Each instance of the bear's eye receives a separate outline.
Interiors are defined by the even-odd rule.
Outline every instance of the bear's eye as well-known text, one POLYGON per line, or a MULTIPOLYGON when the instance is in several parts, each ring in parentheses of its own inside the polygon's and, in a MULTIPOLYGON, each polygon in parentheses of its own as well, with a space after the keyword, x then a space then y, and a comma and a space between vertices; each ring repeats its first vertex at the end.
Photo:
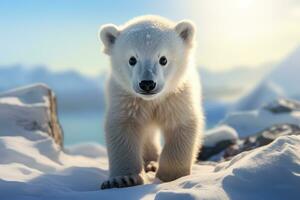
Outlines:
POLYGON ((129 60, 129 64, 132 66, 134 66, 137 62, 136 58, 133 56, 131 56, 129 60))
POLYGON ((165 56, 161 56, 163 57, 160 57, 159 61, 160 65, 165 66, 167 63, 167 58, 165 56))

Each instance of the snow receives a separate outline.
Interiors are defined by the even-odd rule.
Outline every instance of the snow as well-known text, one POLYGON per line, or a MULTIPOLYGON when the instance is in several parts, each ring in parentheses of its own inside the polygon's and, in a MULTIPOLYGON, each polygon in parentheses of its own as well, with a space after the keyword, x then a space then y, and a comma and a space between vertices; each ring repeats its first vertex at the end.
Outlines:
MULTIPOLYGON (((233 108, 232 110, 236 111, 249 110, 257 109, 263 105, 271 102, 279 98, 284 97, 288 98, 299 99, 300 95, 299 85, 300 63, 300 46, 289 55, 282 61, 270 72, 265 76, 261 82, 254 87, 254 89, 242 97, 233 108)), ((261 74, 256 74, 259 76, 261 74)))
POLYGON ((300 63, 300 46, 299 46, 289 54, 286 59, 285 59, 278 64, 273 71, 272 71, 264 78, 268 81, 271 81, 278 85, 285 91, 289 98, 290 97, 300 96, 299 83, 300 63))
POLYGON ((276 84, 271 81, 262 81, 261 83, 257 85, 254 89, 244 96, 234 105, 232 110, 235 111, 242 111, 258 109, 259 108, 265 104, 269 103, 279 98, 284 97, 285 97, 284 91, 276 84))
POLYGON ((228 140, 234 140, 238 139, 238 134, 235 129, 227 125, 221 125, 212 129, 208 130, 204 136, 204 140, 203 145, 207 147, 214 147, 218 142, 228 140))
POLYGON ((286 123, 299 125, 300 123, 300 111, 294 111, 290 113, 285 113, 275 114, 269 111, 264 109, 259 109, 261 110, 257 110, 238 112, 234 112, 227 115, 220 123, 220 125, 227 125, 233 128, 238 132, 239 136, 239 137, 243 137, 251 135, 263 130, 273 125, 286 123))
POLYGON ((272 65, 269 64, 265 64, 261 66, 256 68, 237 67, 230 70, 218 71, 210 71, 208 67, 203 66, 199 66, 199 71, 202 83, 205 100, 209 102, 213 100, 219 100, 228 102, 237 100, 241 96, 249 91, 254 85, 262 80, 269 71, 272 65))
POLYGON ((44 132, 48 132, 50 128, 49 125, 50 118, 50 114, 48 110, 50 102, 47 97, 50 90, 46 85, 41 84, 37 85, 32 85, 14 90, 9 91, 5 93, 0 94, 0 136, 10 136, 15 135, 17 136, 24 132, 24 136, 30 138, 28 139, 34 140, 43 137, 44 132), (29 134, 33 129, 39 132, 35 134, 29 134))
POLYGON ((67 148, 64 152, 59 150, 50 138, 45 138, 37 141, 33 141, 20 136, 1 136, 0 141, 0 153, 1 157, 0 164, 0 199, 108 199, 223 199, 266 199, 292 199, 300 195, 300 136, 289 136, 281 137, 269 145, 249 152, 245 152, 235 157, 230 161, 214 165, 203 164, 194 166, 192 174, 168 183, 153 183, 135 187, 121 189, 99 190, 100 184, 108 177, 106 152, 102 146, 94 144, 84 144, 67 148))
MULTIPOLYGON (((47 134, 47 129, 25 129, 13 123, 16 117, 21 116, 26 119, 33 118, 38 120, 40 114, 46 112, 41 109, 45 103, 44 93, 37 95, 25 93, 21 96, 19 91, 0 96, 0 148, 0 199, 20 200, 53 199, 63 200, 90 199, 154 199, 158 200, 163 199, 254 199, 295 199, 299 197, 300 193, 300 136, 282 136, 269 145, 247 152, 240 153, 231 160, 219 163, 200 163, 193 166, 192 174, 171 182, 163 183, 154 178, 154 173, 146 174, 152 181, 148 184, 129 188, 100 190, 100 185, 108 176, 108 168, 107 155, 104 147, 98 144, 82 144, 65 148, 61 150, 47 134)), ((232 128, 224 126, 215 130, 215 133, 226 132, 226 138, 236 137, 236 134, 232 128)), ((44 86, 37 86, 37 92, 46 90, 38 90, 44 86)), ((217 140, 210 139, 211 144, 217 140)))

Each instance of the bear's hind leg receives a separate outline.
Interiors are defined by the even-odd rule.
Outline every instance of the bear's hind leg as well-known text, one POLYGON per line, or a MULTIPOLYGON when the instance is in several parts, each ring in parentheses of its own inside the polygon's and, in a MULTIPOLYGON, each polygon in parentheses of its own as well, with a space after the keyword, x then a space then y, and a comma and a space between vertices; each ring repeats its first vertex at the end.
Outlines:
POLYGON ((159 131, 153 128, 151 128, 151 132, 147 133, 147 136, 145 137, 143 151, 144 168, 146 172, 152 171, 154 172, 157 170, 158 166, 158 161, 160 150, 160 138, 158 133, 159 131))

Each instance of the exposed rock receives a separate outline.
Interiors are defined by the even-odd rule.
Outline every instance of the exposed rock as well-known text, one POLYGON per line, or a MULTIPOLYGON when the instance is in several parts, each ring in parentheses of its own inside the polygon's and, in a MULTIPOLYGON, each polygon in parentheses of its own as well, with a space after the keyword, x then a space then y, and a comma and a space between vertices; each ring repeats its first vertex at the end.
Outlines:
POLYGON ((200 153, 198 155, 198 160, 206 160, 215 155, 218 154, 224 150, 228 147, 236 143, 236 140, 238 140, 238 134, 232 127, 225 125, 221 125, 217 127, 209 130, 208 130, 204 136, 203 146, 200 153))
POLYGON ((49 121, 50 132, 49 132, 51 137, 53 137, 56 143, 63 147, 63 133, 62 128, 59 122, 57 112, 57 108, 56 97, 53 91, 48 88, 49 107, 50 113, 50 123, 49 121))
POLYGON ((300 102, 294 100, 286 99, 285 99, 282 98, 275 101, 264 106, 263 109, 267 110, 273 113, 279 114, 280 113, 285 113, 295 111, 300 111, 300 102))
POLYGON ((298 125, 288 124, 280 124, 272 126, 271 127, 260 132, 253 136, 246 137, 245 139, 242 139, 235 144, 230 146, 226 149, 225 149, 223 157, 227 159, 240 153, 246 151, 254 149, 268 144, 272 142, 277 138, 281 136, 292 135, 300 135, 300 128, 298 125))
POLYGON ((203 161, 212 160, 217 161, 230 158, 242 152, 254 149, 268 144, 272 142, 278 137, 286 135, 300 135, 300 103, 299 101, 281 98, 264 106, 260 110, 244 111, 236 113, 232 113, 215 128, 207 132, 212 134, 209 134, 204 137, 204 144, 198 156, 198 160, 203 161), (239 138, 231 139, 225 137, 228 133, 221 131, 223 126, 232 128, 232 132, 237 131, 239 138), (214 143, 210 141, 216 141, 214 143))
POLYGON ((218 142, 214 147, 203 146, 198 156, 198 160, 201 161, 213 160, 216 161, 223 160, 227 160, 238 154, 242 152, 251 150, 259 147, 264 146, 272 142, 277 138, 281 136, 292 135, 300 135, 300 126, 293 124, 277 124, 270 127, 251 136, 242 139, 236 140, 226 140, 218 142))
POLYGON ((231 127, 235 129, 238 133, 240 138, 243 138, 254 135, 262 130, 264 130, 277 124, 291 124, 300 125, 300 111, 299 102, 293 100, 281 99, 276 101, 275 101, 264 106, 257 110, 241 111, 228 113, 224 119, 220 121, 219 125, 226 125, 231 127))
POLYGON ((59 145, 59 147, 63 147, 63 133, 57 117, 57 110, 55 95, 52 90, 43 84, 38 84, 20 88, 13 90, 0 94, 0 136, 22 136, 28 138, 32 140, 37 140, 45 138, 45 133, 52 137, 54 139, 55 143, 59 145))
POLYGON ((236 143, 236 141, 228 140, 218 142, 215 146, 212 147, 208 146, 202 146, 202 147, 198 155, 197 159, 200 161, 206 161, 213 157, 214 156, 222 152, 226 149, 232 146, 236 143))

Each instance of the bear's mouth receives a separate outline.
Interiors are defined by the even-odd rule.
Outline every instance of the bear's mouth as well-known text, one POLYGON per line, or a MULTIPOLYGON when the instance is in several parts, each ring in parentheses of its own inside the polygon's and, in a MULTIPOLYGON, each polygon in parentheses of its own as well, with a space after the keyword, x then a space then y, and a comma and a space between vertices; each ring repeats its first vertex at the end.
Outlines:
POLYGON ((158 93, 156 92, 139 92, 139 94, 146 95, 154 95, 158 93))
POLYGON ((161 87, 158 87, 151 91, 145 91, 140 89, 136 87, 134 87, 133 90, 137 96, 141 96, 139 97, 147 99, 152 99, 154 98, 161 93, 162 89, 161 87))

